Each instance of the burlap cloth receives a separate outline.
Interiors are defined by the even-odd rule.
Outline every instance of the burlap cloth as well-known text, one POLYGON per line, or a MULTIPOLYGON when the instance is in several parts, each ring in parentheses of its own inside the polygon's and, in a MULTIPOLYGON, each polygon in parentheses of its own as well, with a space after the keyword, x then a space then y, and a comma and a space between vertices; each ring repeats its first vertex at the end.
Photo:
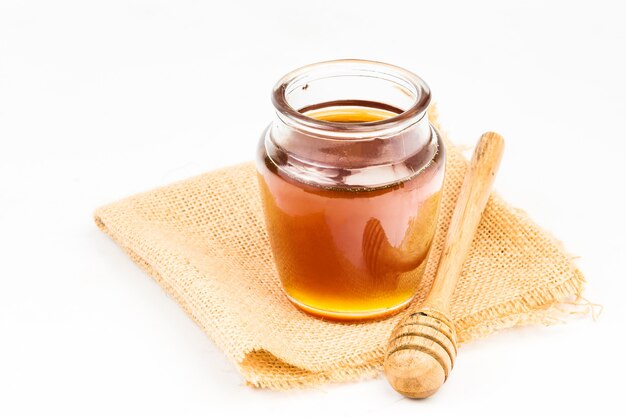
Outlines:
MULTIPOLYGON (((212 172, 119 201, 98 209, 95 214, 96 224, 120 245, 136 263, 158 282, 236 365, 249 385, 279 389, 316 384, 329 381, 347 381, 377 375, 381 372, 384 347, 392 328, 401 315, 379 321, 355 324, 334 323, 314 318, 295 309, 281 292, 265 229, 254 164, 248 163, 212 172)), ((560 310, 560 302, 576 299, 582 291, 584 278, 555 239, 535 225, 524 213, 511 207, 494 193, 489 201, 454 296, 452 312, 460 343, 515 325, 551 322, 560 310)), ((446 140, 448 147, 447 171, 443 204, 432 254, 416 302, 422 301, 432 281, 443 239, 467 164, 459 150, 446 140)))

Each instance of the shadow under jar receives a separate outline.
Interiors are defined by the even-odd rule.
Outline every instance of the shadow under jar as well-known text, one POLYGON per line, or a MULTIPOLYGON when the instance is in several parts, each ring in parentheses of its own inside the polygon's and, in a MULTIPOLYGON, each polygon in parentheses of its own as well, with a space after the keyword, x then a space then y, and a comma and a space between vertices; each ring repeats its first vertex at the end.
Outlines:
POLYGON ((285 293, 291 302, 304 311, 327 318, 346 320, 359 320, 389 315, 408 305, 418 289, 426 264, 436 226, 444 177, 445 155, 442 141, 426 115, 430 99, 430 89, 418 76, 401 68, 377 62, 357 60, 339 60, 310 65, 289 73, 276 84, 272 98, 277 117, 264 133, 258 146, 257 166, 266 224, 277 270, 285 293))

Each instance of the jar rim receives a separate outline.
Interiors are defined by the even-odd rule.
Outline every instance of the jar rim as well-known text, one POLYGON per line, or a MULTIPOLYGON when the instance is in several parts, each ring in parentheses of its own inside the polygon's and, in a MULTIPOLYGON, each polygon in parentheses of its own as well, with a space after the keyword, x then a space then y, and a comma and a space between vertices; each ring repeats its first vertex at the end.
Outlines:
POLYGON ((344 134, 357 133, 374 133, 380 130, 394 130, 403 129, 420 120, 424 115, 430 103, 431 97, 430 89, 423 79, 412 72, 394 65, 376 61, 356 59, 340 59, 338 60, 324 61, 304 66, 289 72, 276 83, 272 92, 272 102, 279 114, 307 128, 327 133, 335 132, 344 134), (397 115, 380 120, 367 122, 353 122, 349 123, 323 120, 313 118, 302 113, 291 105, 286 97, 290 91, 289 87, 308 75, 323 74, 327 77, 335 71, 335 76, 350 76, 345 69, 351 67, 356 70, 371 72, 373 77, 377 74, 392 76, 411 86, 414 97, 410 106, 397 115))

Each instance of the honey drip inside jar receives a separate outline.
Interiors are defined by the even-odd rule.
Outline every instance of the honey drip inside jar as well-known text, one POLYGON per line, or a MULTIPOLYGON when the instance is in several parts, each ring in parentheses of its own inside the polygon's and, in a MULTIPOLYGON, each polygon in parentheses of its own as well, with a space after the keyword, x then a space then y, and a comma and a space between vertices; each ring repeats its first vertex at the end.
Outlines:
MULTIPOLYGON (((330 175, 320 166, 320 173, 332 176, 334 183, 327 185, 289 175, 289 161, 277 155, 262 154, 259 176, 269 236, 282 286, 290 300, 304 310, 321 316, 339 319, 361 319, 388 315, 407 305, 415 294, 425 268, 436 225, 444 172, 443 149, 436 140, 413 155, 408 155, 401 164, 382 164, 374 169, 366 166, 360 170, 344 170, 335 168, 330 175)), ((320 104, 299 110, 303 114, 314 119, 338 123, 371 123, 397 116, 401 111, 383 103, 346 101, 320 104)), ((364 143, 347 143, 343 157, 352 160, 380 157, 385 141, 402 137, 378 139, 364 143)))

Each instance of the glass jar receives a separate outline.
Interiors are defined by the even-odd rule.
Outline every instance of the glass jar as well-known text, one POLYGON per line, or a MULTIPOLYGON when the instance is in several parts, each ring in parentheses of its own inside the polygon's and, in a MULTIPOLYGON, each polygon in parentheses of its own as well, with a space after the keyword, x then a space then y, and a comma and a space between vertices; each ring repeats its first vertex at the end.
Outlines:
POLYGON ((304 311, 327 318, 347 320, 372 318, 392 314, 408 304, 415 295, 425 268, 437 221, 445 169, 445 152, 440 136, 428 120, 427 111, 430 100, 430 89, 417 75, 398 67, 377 62, 358 60, 339 60, 309 65, 287 74, 275 86, 272 97, 277 116, 263 134, 258 147, 257 166, 266 223, 275 263, 284 291, 291 302, 304 311))

